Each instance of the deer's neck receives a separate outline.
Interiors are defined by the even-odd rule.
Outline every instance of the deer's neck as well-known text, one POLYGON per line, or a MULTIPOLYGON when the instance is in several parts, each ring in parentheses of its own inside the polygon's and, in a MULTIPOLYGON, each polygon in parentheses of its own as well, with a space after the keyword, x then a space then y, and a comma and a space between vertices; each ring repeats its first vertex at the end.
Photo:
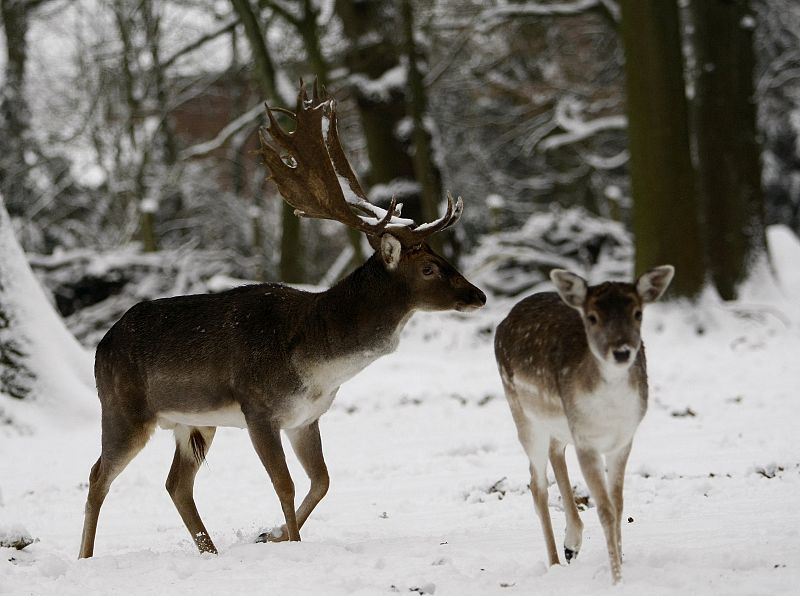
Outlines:
POLYGON ((579 368, 581 380, 579 385, 588 392, 598 391, 605 387, 630 388, 638 391, 645 374, 644 370, 643 357, 638 355, 632 364, 628 367, 614 366, 595 355, 588 349, 579 368))
POLYGON ((373 255, 368 261, 334 286, 318 296, 315 307, 315 313, 320 323, 320 347, 327 346, 330 357, 342 357, 361 354, 375 358, 394 350, 401 330, 413 312, 408 289, 387 272, 377 255, 373 255))

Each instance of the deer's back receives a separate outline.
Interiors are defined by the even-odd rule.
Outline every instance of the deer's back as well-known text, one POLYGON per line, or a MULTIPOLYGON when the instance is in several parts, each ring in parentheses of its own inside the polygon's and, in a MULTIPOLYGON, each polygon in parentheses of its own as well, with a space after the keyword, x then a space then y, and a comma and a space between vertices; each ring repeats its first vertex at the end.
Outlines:
POLYGON ((300 382, 288 367, 288 359, 293 347, 301 341, 302 326, 314 294, 274 284, 263 284, 243 287, 217 294, 188 295, 143 302, 132 307, 107 333, 98 345, 95 363, 95 375, 101 399, 130 399, 133 394, 140 395, 161 408, 183 407, 187 395, 198 401, 223 405, 235 400, 236 392, 263 388, 265 375, 270 374, 270 381, 275 387, 296 385, 300 382))
POLYGON ((582 321, 577 312, 563 303, 555 292, 545 292, 532 295, 517 303, 498 327, 495 338, 495 350, 503 379, 512 380, 516 377, 523 376, 534 379, 550 392, 557 393, 559 374, 573 370, 580 365, 589 348, 582 321))

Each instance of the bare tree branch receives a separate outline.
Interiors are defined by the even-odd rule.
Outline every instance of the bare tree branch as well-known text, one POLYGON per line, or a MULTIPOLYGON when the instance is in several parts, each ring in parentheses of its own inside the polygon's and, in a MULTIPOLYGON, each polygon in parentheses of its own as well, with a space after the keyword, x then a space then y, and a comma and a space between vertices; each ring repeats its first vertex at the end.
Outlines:
POLYGON ((184 47, 178 50, 171 56, 162 62, 162 68, 167 69, 181 57, 201 47, 205 44, 233 30, 239 24, 239 19, 236 18, 214 31, 208 33, 200 37, 184 47))

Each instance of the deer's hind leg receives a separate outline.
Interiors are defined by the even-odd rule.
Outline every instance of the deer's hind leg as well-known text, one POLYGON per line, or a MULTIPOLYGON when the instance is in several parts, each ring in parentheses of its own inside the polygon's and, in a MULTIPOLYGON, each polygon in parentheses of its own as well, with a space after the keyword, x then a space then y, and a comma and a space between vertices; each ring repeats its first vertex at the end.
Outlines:
POLYGON ((104 408, 102 419, 101 455, 91 469, 89 480, 89 487, 85 510, 85 514, 79 558, 87 558, 93 555, 99 512, 108 493, 111 484, 146 444, 155 426, 155 421, 134 421, 128 418, 111 417, 104 408))
POLYGON ((583 523, 580 518, 579 512, 575 503, 573 491, 569 477, 564 454, 566 445, 555 439, 551 439, 549 453, 550 460, 558 487, 561 494, 566 520, 566 528, 564 544, 565 557, 568 563, 577 556, 582 544, 583 523))
POLYGON ((208 552, 216 554, 217 550, 206 529, 199 515, 193 496, 193 490, 195 478, 200 465, 204 460, 216 432, 216 427, 192 427, 181 425, 177 425, 174 430, 176 447, 172 465, 166 483, 166 488, 176 508, 200 552, 208 552))
POLYGON ((547 474, 548 449, 550 438, 547 432, 536 429, 519 405, 515 392, 506 385, 505 389, 514 421, 516 425, 519 439, 528 457, 530 464, 530 488, 534 503, 534 507, 540 522, 547 553, 549 566, 560 564, 557 552, 549 510, 547 474))

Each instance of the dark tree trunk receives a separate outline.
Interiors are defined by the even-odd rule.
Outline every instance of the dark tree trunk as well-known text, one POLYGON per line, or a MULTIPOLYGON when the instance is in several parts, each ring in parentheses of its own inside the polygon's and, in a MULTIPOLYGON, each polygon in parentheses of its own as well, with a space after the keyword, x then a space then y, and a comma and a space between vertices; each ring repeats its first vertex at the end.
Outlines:
POLYGON ((636 268, 638 272, 663 264, 675 265, 677 273, 671 289, 676 296, 693 298, 699 294, 704 284, 705 268, 701 230, 701 215, 696 195, 694 173, 690 157, 690 143, 678 7, 675 0, 622 0, 622 34, 624 43, 631 181, 634 200, 633 225, 636 242, 636 268))
MULTIPOLYGON (((280 105, 286 105, 289 98, 282 98, 277 90, 276 73, 257 14, 249 0, 230 0, 241 21, 255 61, 255 74, 256 82, 264 95, 280 105)), ((295 216, 293 210, 286 202, 282 203, 282 226, 280 272, 281 280, 289 282, 305 282, 299 218, 295 216)))
MULTIPOLYGON (((427 129, 425 120, 428 113, 427 96, 422 73, 418 64, 419 52, 414 37, 414 14, 411 0, 402 0, 403 35, 406 55, 408 62, 408 110, 412 120, 413 165, 416 177, 421 189, 420 196, 422 219, 426 221, 433 221, 437 216, 437 208, 442 196, 442 185, 441 174, 434 161, 431 132, 427 129)), ((428 241, 434 249, 439 251, 443 250, 443 235, 434 235, 428 241)))
POLYGON ((21 215, 31 199, 32 189, 28 176, 29 167, 25 157, 32 141, 29 137, 30 113, 25 93, 25 75, 28 49, 26 39, 29 23, 29 3, 17 0, 0 0, 0 17, 2 21, 5 40, 6 59, 4 79, 0 94, 0 133, 3 148, 0 154, 0 192, 5 198, 9 213, 14 216, 21 215))
MULTIPOLYGON (((416 177, 413 160, 407 149, 407 140, 401 139, 397 133, 400 123, 406 116, 406 85, 377 85, 372 89, 370 83, 377 81, 388 72, 401 66, 402 46, 395 42, 402 25, 395 3, 384 0, 365 2, 357 0, 337 0, 335 6, 348 42, 344 58, 352 80, 358 80, 364 83, 353 85, 364 134, 371 168, 362 178, 366 186, 414 181, 416 177)), ((419 193, 413 192, 396 197, 404 204, 403 215, 421 221, 423 216, 419 193)))
MULTIPOLYGON (((268 0, 262 0, 262 4, 272 9, 296 29, 303 41, 307 61, 318 83, 324 87, 329 85, 329 68, 320 44, 320 33, 318 25, 319 10, 313 0, 302 0, 302 8, 299 16, 286 10, 282 4, 268 0)), ((362 246, 362 233, 347 227, 348 238, 353 250, 353 257, 350 263, 350 268, 354 268, 364 261, 365 255, 362 246)))
POLYGON ((748 275, 758 258, 766 254, 764 227, 764 204, 761 183, 760 149, 757 141, 756 110, 753 81, 755 62, 753 47, 753 31, 756 19, 747 0, 692 0, 690 13, 693 27, 692 44, 697 63, 692 111, 696 145, 698 185, 706 220, 708 268, 711 278, 722 299, 731 300, 737 298, 737 288, 748 275))

